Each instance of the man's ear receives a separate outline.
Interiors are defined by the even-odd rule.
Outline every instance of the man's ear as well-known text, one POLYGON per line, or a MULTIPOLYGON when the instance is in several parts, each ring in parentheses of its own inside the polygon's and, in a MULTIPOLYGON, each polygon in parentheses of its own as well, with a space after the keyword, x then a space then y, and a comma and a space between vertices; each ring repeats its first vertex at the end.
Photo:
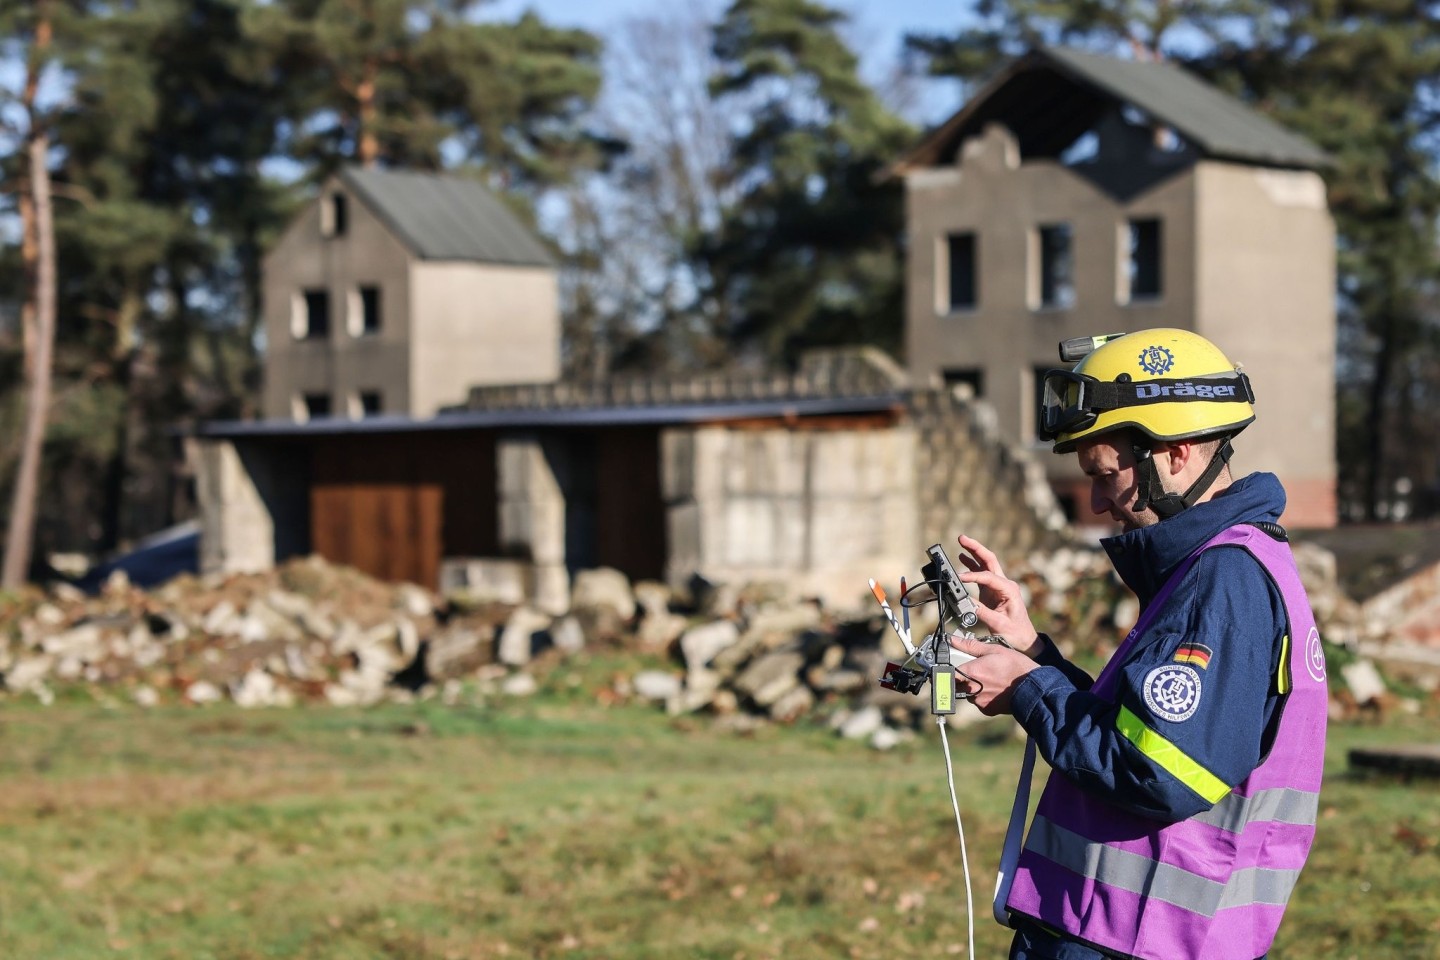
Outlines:
POLYGON ((1195 444, 1188 441, 1167 441, 1157 445, 1156 452, 1164 451, 1169 454, 1167 459, 1168 465, 1168 473, 1172 476, 1178 476, 1183 472, 1195 454, 1195 444))

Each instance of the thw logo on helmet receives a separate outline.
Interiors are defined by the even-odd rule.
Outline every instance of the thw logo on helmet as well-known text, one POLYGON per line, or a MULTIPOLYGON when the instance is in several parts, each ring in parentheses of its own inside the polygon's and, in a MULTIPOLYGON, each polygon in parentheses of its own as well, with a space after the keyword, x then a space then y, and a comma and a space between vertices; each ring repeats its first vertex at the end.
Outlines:
POLYGON ((1139 365, 1144 372, 1153 376, 1159 376, 1170 370, 1174 363, 1174 355, 1169 349, 1162 346, 1148 346, 1139 355, 1139 365))

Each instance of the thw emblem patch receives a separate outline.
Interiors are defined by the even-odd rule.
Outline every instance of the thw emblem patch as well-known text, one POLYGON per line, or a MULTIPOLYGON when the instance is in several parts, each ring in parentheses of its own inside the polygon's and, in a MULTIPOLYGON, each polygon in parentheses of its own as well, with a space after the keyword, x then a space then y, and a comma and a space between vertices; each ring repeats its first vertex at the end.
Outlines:
POLYGON ((1173 722, 1179 722, 1189 719, 1196 711, 1201 700, 1202 684, 1200 675, 1192 666, 1172 663, 1154 669, 1146 676, 1143 686, 1143 698, 1148 708, 1156 717, 1173 722))

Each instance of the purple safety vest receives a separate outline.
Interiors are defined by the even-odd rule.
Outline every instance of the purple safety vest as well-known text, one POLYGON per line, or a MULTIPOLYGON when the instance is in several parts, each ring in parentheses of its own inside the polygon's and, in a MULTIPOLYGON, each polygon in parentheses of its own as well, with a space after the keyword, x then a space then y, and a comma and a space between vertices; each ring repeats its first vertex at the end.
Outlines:
POLYGON ((1268 952, 1314 836, 1323 766, 1327 705, 1324 658, 1316 625, 1289 547, 1244 524, 1226 530, 1196 550, 1170 578, 1096 680, 1091 692, 1113 702, 1121 665, 1201 552, 1219 545, 1237 545, 1252 553, 1281 591, 1289 622, 1277 685, 1284 695, 1277 734, 1270 752, 1251 774, 1207 811, 1173 824, 1128 813, 1082 790, 1061 774, 1050 776, 1030 827, 1006 905, 1009 910, 1112 954, 1149 960, 1252 960, 1268 952))

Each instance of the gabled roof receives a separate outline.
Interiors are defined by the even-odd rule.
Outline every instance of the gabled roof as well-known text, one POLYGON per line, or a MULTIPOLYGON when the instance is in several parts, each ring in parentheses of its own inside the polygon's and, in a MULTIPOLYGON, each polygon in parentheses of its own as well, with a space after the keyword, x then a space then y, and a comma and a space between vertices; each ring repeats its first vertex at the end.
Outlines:
POLYGON ((1274 121, 1174 64, 1119 59, 1062 48, 1039 48, 1014 61, 919 145, 889 168, 891 174, 950 162, 962 142, 992 122, 1001 122, 1015 134, 1023 157, 1056 157, 1094 125, 1104 113, 1118 105, 1134 106, 1158 123, 1170 127, 1206 157, 1279 167, 1312 169, 1329 164, 1328 156, 1309 140, 1282 127, 1274 121))
POLYGON ((428 260, 462 260, 522 266, 555 266, 555 260, 530 230, 497 198, 478 182, 458 176, 349 167, 340 170, 340 180, 361 199, 416 256, 428 260))

